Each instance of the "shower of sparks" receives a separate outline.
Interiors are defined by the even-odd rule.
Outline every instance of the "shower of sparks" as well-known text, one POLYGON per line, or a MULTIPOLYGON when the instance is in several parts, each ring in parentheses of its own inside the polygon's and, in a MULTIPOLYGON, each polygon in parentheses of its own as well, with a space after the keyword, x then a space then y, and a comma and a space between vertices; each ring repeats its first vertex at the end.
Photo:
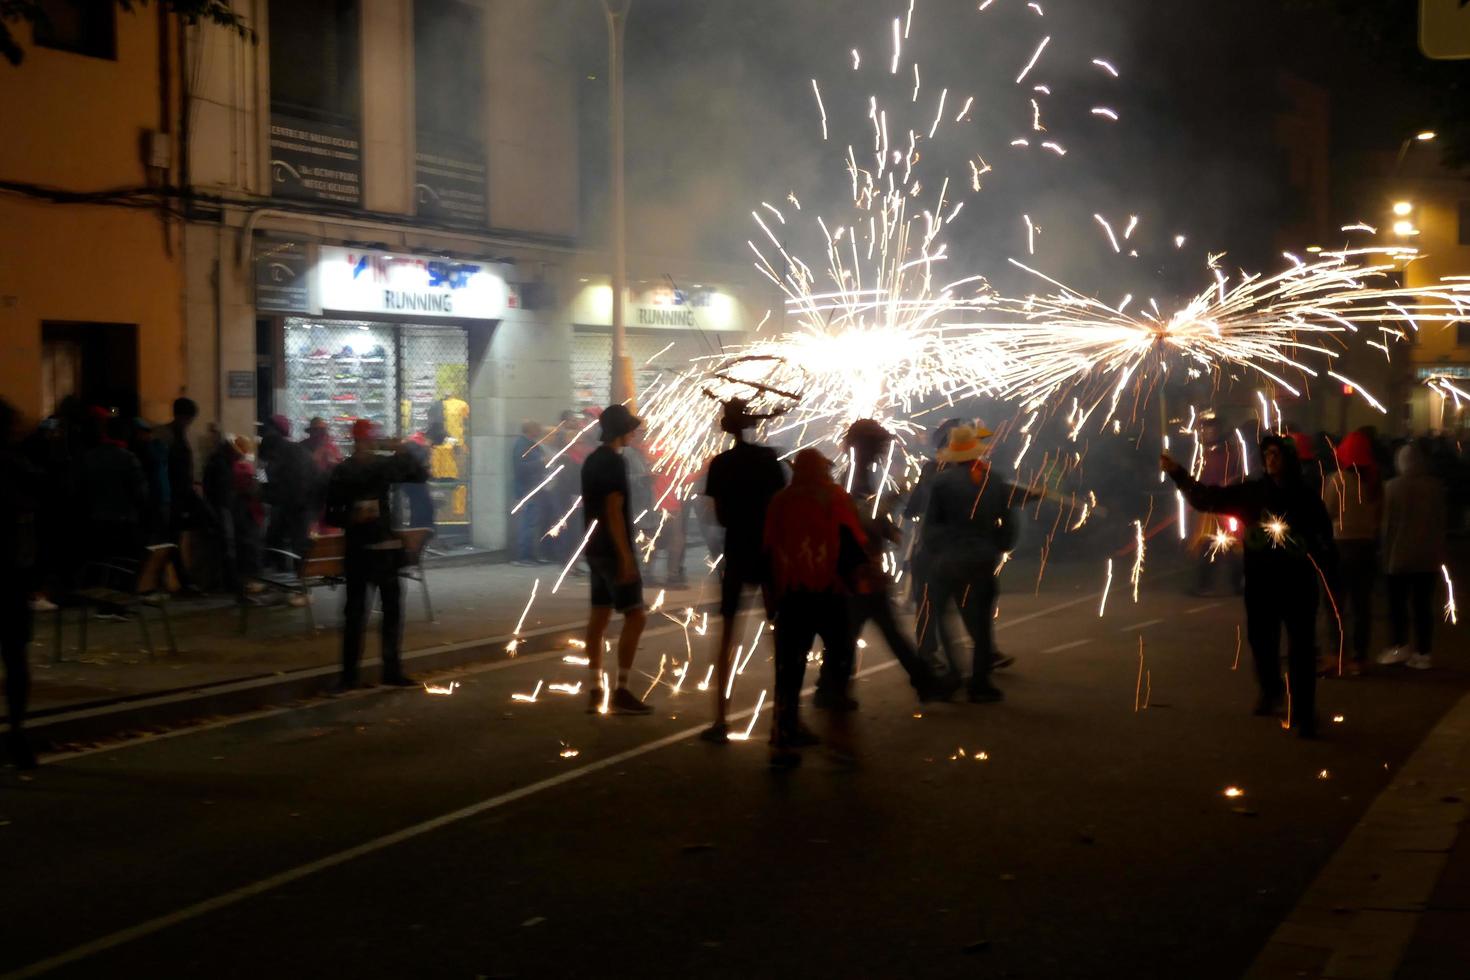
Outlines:
POLYGON ((901 25, 899 17, 893 20, 893 53, 890 71, 891 74, 897 74, 901 51, 901 25))
POLYGON ((1113 121, 1117 121, 1119 117, 1118 113, 1113 109, 1106 107, 1099 106, 1091 108, 1091 114, 1106 118, 1113 121))
POLYGON ((825 142, 828 138, 827 118, 820 91, 816 79, 812 79, 811 84, 816 100, 820 115, 822 135, 822 138, 825 142))
POLYGON ((1132 588, 1132 599, 1135 604, 1139 601, 1139 590, 1144 563, 1146 543, 1142 520, 1135 520, 1135 558, 1130 577, 1132 588))
POLYGON ((1031 58, 1016 79, 1016 84, 1020 84, 1035 66, 1039 60, 1042 54, 1050 42, 1051 37, 1047 36, 1042 39, 1031 58))
POLYGON ((1104 588, 1102 592, 1098 613, 1099 618, 1103 617, 1112 581, 1113 573, 1113 560, 1109 558, 1106 563, 1106 575, 1104 588))
POLYGON ((551 482, 564 468, 566 464, 561 464, 554 470, 540 483, 522 498, 511 510, 511 514, 517 513, 524 504, 551 482))
POLYGON ((1273 548, 1281 547, 1288 541, 1290 528, 1279 516, 1267 512, 1260 523, 1271 543, 1273 548))
POLYGON ((1444 618, 1452 624, 1457 624, 1457 607, 1455 599, 1453 584, 1447 566, 1442 564, 1441 570, 1447 591, 1447 601, 1444 608, 1444 618))
POLYGON ((533 580, 533 585, 530 596, 521 614, 513 631, 513 635, 519 637, 523 626, 529 612, 535 600, 539 586, 540 579, 533 580))
POLYGON ((544 681, 538 680, 536 687, 531 694, 513 693, 511 697, 513 701, 525 703, 535 703, 538 699, 543 686, 544 681))
POLYGON ((447 685, 438 685, 430 683, 423 684, 423 688, 425 692, 431 695, 448 696, 453 694, 455 690, 461 686, 458 681, 452 681, 447 685))
POLYGON ((557 580, 552 590, 553 594, 557 592, 566 576, 585 548, 597 526, 598 520, 594 519, 589 525, 582 541, 567 562, 557 580))
POLYGON ((1235 655, 1231 670, 1238 671, 1239 664, 1242 647, 1242 633, 1241 626, 1237 623, 1236 634, 1236 644, 1235 655))
POLYGON ((760 693, 746 730, 742 732, 729 733, 728 738, 733 741, 745 741, 749 740, 754 730, 768 692, 764 688, 760 693))
POLYGON ((1115 78, 1119 77, 1119 71, 1109 62, 1100 58, 1092 59, 1092 64, 1102 69, 1115 78))
POLYGON ((582 681, 572 683, 554 683, 547 686, 547 691, 570 696, 578 695, 582 689, 582 681))
POLYGON ((1139 713, 1141 706, 1141 700, 1145 669, 1144 641, 1141 633, 1139 639, 1138 662, 1138 668, 1135 691, 1135 700, 1134 709, 1135 713, 1139 713))

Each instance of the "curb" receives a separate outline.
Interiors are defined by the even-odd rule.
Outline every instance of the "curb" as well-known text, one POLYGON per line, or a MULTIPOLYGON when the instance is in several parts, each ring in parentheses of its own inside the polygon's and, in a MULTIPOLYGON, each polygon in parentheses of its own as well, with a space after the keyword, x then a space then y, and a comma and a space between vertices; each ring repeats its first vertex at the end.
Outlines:
POLYGON ((1374 802, 1263 949, 1246 976, 1246 980, 1296 980, 1301 977, 1364 980, 1393 980, 1470 812, 1466 790, 1470 775, 1470 697, 1468 693, 1449 709, 1374 802))
MULTIPOLYGON (((38 752, 56 751, 65 743, 101 739, 145 730, 174 727, 220 716, 237 715, 324 695, 333 690, 340 673, 339 665, 331 664, 205 685, 58 710, 28 718, 26 729, 38 752)), ((444 644, 402 652, 403 668, 410 673, 436 672, 499 659, 507 660, 504 647, 516 638, 513 633, 444 644)), ((562 650, 561 639, 569 633, 578 635, 585 625, 584 619, 521 632, 519 650, 521 656, 562 650)), ((381 667, 380 657, 364 657, 360 670, 365 681, 377 681, 381 667)), ((696 612, 715 611, 717 602, 695 606, 696 612)))

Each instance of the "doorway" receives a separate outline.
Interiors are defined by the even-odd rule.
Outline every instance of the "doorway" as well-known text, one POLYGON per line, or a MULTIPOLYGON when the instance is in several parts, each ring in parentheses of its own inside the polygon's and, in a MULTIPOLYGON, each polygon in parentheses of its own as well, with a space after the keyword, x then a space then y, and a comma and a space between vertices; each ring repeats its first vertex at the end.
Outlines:
POLYGON ((112 408, 122 415, 135 416, 139 413, 137 327, 133 324, 47 321, 42 323, 42 411, 51 412, 65 397, 74 396, 85 404, 112 408))

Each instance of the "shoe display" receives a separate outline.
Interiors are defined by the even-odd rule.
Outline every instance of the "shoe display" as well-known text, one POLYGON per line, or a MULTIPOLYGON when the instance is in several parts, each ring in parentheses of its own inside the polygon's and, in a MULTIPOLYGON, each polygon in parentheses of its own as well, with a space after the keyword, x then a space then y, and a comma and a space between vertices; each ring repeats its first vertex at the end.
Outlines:
POLYGON ((355 402, 359 400, 357 395, 350 393, 342 393, 332 396, 331 401, 334 402, 355 402))
POLYGON ((331 357, 330 352, 323 348, 317 347, 310 351, 306 356, 309 359, 327 359, 331 357))
POLYGON ((1431 669, 1432 663, 1430 655, 1426 654, 1415 653, 1409 657, 1405 665, 1410 669, 1421 670, 1431 669))
POLYGON ((340 351, 333 355, 331 355, 333 360, 356 360, 357 356, 350 346, 344 345, 340 351))
POLYGON ((614 713, 636 715, 645 715, 651 713, 652 708, 645 703, 625 687, 619 687, 613 693, 611 700, 610 708, 614 713))
POLYGON ((1411 654, 1407 647, 1399 646, 1392 646, 1385 649, 1377 658, 1377 663, 1381 665, 1391 665, 1402 664, 1410 658, 1411 654))

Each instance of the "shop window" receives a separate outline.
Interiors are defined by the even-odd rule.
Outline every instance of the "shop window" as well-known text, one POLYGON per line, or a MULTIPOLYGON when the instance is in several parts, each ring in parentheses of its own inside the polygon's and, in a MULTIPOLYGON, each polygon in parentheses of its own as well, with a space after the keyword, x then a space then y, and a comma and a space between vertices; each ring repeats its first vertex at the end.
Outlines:
POLYGON ((42 407, 49 412, 65 398, 76 397, 86 404, 114 408, 131 416, 139 411, 137 385, 137 326, 129 324, 46 322, 42 326, 42 407))
POLYGON ((371 418, 385 435, 401 438, 422 457, 431 477, 424 489, 404 488, 396 504, 396 519, 401 526, 434 526, 436 548, 469 544, 471 509, 470 422, 468 388, 468 337, 462 327, 287 317, 284 329, 284 384, 275 409, 291 421, 293 431, 305 431, 319 418, 343 456, 351 452, 350 430, 356 418, 371 418))
POLYGON ((115 0, 40 0, 36 4, 36 18, 33 34, 35 45, 103 59, 116 59, 115 21, 116 15, 115 0))
POLYGON ((333 124, 353 124, 360 118, 359 19, 357 0, 270 0, 269 9, 271 102, 274 110, 333 124))

